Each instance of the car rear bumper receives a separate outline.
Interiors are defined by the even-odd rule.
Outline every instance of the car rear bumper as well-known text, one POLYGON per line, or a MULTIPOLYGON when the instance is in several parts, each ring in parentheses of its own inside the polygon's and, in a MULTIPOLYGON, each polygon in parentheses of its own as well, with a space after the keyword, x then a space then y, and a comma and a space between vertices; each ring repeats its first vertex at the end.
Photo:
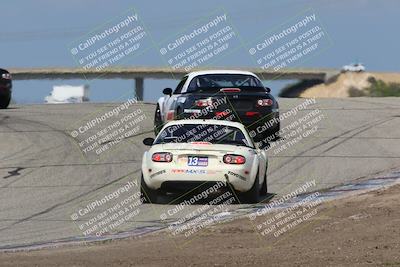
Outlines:
POLYGON ((199 192, 207 190, 212 187, 215 188, 215 191, 220 191, 225 190, 230 186, 225 182, 215 182, 193 181, 166 181, 161 184, 160 190, 164 192, 184 193, 185 192, 194 191, 199 192))
POLYGON ((160 189, 171 192, 194 189, 198 186, 206 183, 225 182, 232 186, 235 190, 243 192, 248 191, 252 186, 254 182, 256 173, 252 173, 250 165, 245 164, 243 165, 228 165, 225 167, 213 167, 215 168, 199 167, 195 168, 191 167, 170 168, 166 167, 152 168, 150 172, 148 168, 143 168, 142 171, 144 179, 148 187, 155 190, 160 189), (176 185, 180 185, 175 187, 172 185, 176 185))

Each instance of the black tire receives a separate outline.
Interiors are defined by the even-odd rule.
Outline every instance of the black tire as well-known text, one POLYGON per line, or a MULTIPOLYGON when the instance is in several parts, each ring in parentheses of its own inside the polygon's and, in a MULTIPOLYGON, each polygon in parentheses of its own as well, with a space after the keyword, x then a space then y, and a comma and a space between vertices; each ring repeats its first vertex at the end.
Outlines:
POLYGON ((158 135, 163 126, 163 122, 162 121, 160 108, 158 104, 157 105, 154 117, 154 131, 155 135, 158 135))
POLYGON ((250 189, 250 190, 246 192, 242 192, 238 194, 239 199, 241 203, 251 204, 254 203, 258 203, 260 200, 260 191, 261 187, 259 183, 259 176, 257 172, 256 178, 253 185, 250 189))
POLYGON ((267 168, 265 172, 263 184, 261 186, 260 191, 260 195, 264 197, 265 195, 266 197, 268 193, 267 180, 267 168))
POLYGON ((4 99, 0 99, 0 109, 6 109, 9 105, 11 98, 12 97, 5 97, 4 99))
POLYGON ((144 200, 144 203, 157 203, 157 190, 154 190, 148 187, 144 180, 143 175, 141 175, 141 182, 140 184, 141 196, 144 200))

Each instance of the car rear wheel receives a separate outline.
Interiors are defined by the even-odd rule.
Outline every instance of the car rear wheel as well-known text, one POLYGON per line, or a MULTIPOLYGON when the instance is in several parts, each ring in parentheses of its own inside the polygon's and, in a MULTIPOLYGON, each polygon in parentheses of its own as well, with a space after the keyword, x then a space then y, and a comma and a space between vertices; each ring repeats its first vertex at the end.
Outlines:
POLYGON ((254 203, 258 203, 260 198, 260 193, 261 187, 259 183, 259 176, 257 172, 257 175, 253 185, 250 189, 249 191, 237 194, 241 203, 251 204, 254 203))
POLYGON ((158 135, 163 126, 163 122, 162 121, 160 108, 158 104, 157 105, 154 118, 154 129, 155 135, 158 135))
POLYGON ((157 190, 154 190, 148 187, 144 180, 143 175, 141 175, 141 181, 140 186, 141 192, 141 196, 144 200, 144 203, 157 203, 157 190))
POLYGON ((262 196, 266 196, 268 194, 267 181, 267 170, 265 170, 264 180, 262 186, 261 184, 260 195, 262 196))
POLYGON ((10 97, 6 97, 1 99, 0 100, 0 109, 6 109, 9 105, 11 99, 10 97))

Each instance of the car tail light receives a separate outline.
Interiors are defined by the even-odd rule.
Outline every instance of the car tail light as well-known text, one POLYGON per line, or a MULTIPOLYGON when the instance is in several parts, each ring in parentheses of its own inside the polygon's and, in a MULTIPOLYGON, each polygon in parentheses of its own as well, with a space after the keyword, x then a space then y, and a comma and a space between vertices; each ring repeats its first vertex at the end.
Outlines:
POLYGON ((195 106, 199 107, 203 107, 212 106, 213 102, 211 98, 206 98, 208 99, 200 99, 195 101, 195 106))
POLYGON ((7 73, 3 73, 1 76, 1 78, 11 80, 11 74, 7 73))
POLYGON ((257 105, 255 106, 259 107, 272 106, 273 104, 273 100, 269 99, 260 99, 257 101, 257 105))
POLYGON ((221 111, 219 112, 215 112, 215 115, 219 117, 222 117, 230 115, 229 114, 229 112, 225 111, 221 111))
POLYGON ((239 88, 224 88, 220 89, 220 92, 241 92, 241 89, 239 88))
POLYGON ((223 162, 227 164, 244 164, 246 161, 245 157, 241 156, 242 155, 226 154, 223 158, 223 162))
POLYGON ((261 114, 258 112, 249 111, 244 114, 249 117, 259 116, 261 114))
POLYGON ((171 162, 172 160, 172 154, 168 152, 157 152, 152 155, 152 161, 157 162, 171 162))

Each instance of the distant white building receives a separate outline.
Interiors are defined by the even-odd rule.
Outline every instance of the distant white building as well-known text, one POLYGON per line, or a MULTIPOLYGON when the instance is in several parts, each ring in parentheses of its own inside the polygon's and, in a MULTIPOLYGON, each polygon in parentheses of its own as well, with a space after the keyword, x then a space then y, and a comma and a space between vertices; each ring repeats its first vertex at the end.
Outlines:
POLYGON ((46 96, 44 100, 46 104, 47 103, 51 104, 64 103, 77 103, 88 102, 89 100, 89 86, 87 85, 74 86, 68 85, 59 85, 57 86, 53 86, 53 89, 50 95, 46 96))

